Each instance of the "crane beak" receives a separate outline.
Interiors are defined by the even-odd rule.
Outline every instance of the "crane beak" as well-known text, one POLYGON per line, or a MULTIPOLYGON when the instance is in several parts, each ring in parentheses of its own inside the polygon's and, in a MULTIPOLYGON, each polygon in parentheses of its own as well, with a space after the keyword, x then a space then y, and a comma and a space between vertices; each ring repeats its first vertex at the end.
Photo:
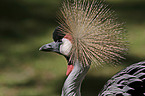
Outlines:
POLYGON ((59 49, 61 42, 52 42, 47 44, 46 44, 41 47, 40 47, 39 51, 51 52, 55 52, 60 53, 59 50, 59 49))
POLYGON ((48 43, 50 44, 46 44, 41 47, 40 47, 39 51, 52 51, 53 50, 52 45, 52 43, 48 43))

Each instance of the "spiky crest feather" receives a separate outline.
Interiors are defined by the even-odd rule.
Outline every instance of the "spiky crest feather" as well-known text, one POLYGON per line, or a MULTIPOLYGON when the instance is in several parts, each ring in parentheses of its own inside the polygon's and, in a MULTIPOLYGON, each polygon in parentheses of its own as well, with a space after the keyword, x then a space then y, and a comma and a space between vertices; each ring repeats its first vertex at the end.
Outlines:
POLYGON ((119 59, 124 59, 123 55, 126 51, 126 48, 127 44, 125 38, 125 34, 123 34, 127 31, 124 29, 124 24, 122 23, 118 23, 113 11, 110 10, 106 4, 104 4, 104 1, 100 1, 92 0, 93 1, 87 0, 65 0, 62 5, 60 12, 61 13, 57 15, 60 26, 60 30, 65 34, 71 35, 73 44, 70 55, 70 63, 74 63, 77 59, 82 62, 82 64, 86 65, 90 64, 90 61, 94 61, 96 64, 109 63, 119 63, 119 59))

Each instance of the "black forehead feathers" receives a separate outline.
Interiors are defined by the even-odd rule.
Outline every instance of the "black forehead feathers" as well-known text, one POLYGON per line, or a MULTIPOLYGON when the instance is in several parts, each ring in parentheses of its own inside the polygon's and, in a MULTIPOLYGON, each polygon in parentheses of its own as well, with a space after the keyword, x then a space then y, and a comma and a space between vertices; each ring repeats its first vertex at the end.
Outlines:
POLYGON ((62 26, 58 26, 58 28, 57 26, 53 33, 53 39, 55 42, 60 41, 61 41, 61 39, 66 35, 62 33, 60 27, 62 26))

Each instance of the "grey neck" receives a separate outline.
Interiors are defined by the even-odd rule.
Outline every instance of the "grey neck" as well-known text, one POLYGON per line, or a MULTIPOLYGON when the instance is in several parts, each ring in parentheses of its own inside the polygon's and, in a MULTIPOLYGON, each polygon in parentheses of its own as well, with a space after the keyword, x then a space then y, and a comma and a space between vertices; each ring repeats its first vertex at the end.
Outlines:
POLYGON ((85 66, 85 67, 80 64, 78 60, 77 60, 74 65, 74 68, 67 78, 62 89, 62 93, 61 96, 81 96, 80 90, 81 88, 81 84, 83 80, 86 75, 86 74, 88 71, 90 67, 91 66, 85 66))

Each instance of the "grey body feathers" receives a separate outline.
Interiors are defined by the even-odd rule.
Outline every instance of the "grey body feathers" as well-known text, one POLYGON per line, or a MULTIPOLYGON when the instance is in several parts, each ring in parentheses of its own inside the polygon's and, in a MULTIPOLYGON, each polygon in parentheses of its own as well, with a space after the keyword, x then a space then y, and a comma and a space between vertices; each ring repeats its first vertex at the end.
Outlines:
POLYGON ((145 61, 143 62, 141 62, 131 65, 128 67, 119 72, 115 75, 109 80, 108 81, 104 87, 104 88, 100 94, 98 95, 101 96, 107 96, 111 95, 112 96, 112 95, 117 96, 115 95, 124 96, 144 96, 145 94, 145 61))

